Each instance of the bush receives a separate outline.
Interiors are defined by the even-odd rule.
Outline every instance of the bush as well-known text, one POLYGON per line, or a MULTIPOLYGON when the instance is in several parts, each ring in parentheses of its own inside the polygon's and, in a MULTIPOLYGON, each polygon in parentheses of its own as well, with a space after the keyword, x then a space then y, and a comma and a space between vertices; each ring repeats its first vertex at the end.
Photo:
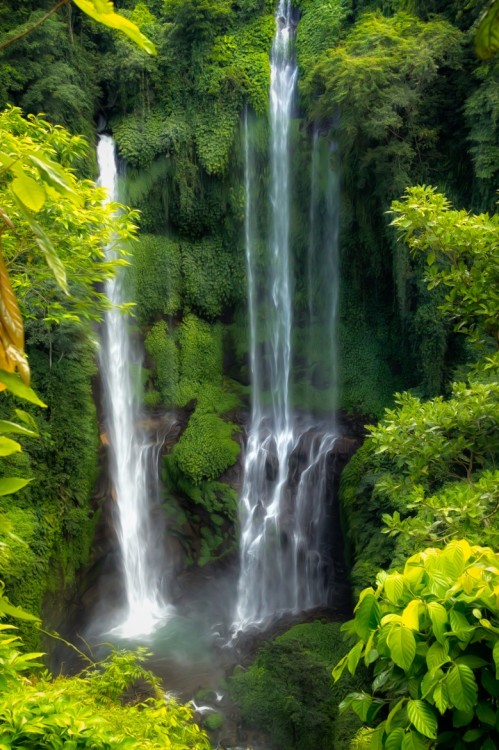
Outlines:
MULTIPOLYGON (((260 649, 254 662, 247 671, 235 673, 230 679, 230 693, 239 705, 244 723, 269 733, 274 746, 282 750, 329 750, 333 747, 337 750, 346 750, 353 735, 359 726, 355 721, 347 723, 338 718, 337 705, 348 688, 342 693, 333 684, 330 674, 331 666, 346 648, 340 634, 340 624, 315 622, 292 627, 287 633, 266 644, 260 649)), ((363 684, 359 675, 356 679, 356 688, 363 684)))
POLYGON ((39 667, 34 660, 43 654, 21 654, 22 642, 11 635, 13 626, 1 625, 0 629, 0 679, 2 686, 0 697, 0 733, 3 748, 24 748, 30 750, 50 748, 119 750, 159 750, 166 747, 176 750, 209 750, 210 746, 206 735, 193 721, 193 710, 177 703, 175 699, 165 699, 159 680, 141 664, 149 655, 143 648, 133 652, 116 651, 100 664, 93 665, 76 677, 51 679, 45 672, 41 678, 32 676, 28 679, 21 677, 21 672, 39 667), (135 690, 138 684, 142 685, 139 694, 135 690))
POLYGON ((358 641, 334 668, 333 677, 338 681, 346 667, 353 676, 361 659, 373 672, 372 695, 364 691, 350 694, 340 708, 351 708, 363 722, 377 726, 371 737, 371 747, 424 749, 437 746, 473 750, 492 750, 498 746, 499 734, 497 727, 499 655, 499 608, 497 598, 499 587, 499 556, 488 548, 470 545, 466 540, 452 541, 442 550, 430 548, 409 558, 402 573, 381 571, 377 577, 377 589, 367 588, 361 593, 353 620, 342 627, 358 641))
POLYGON ((172 451, 172 457, 179 471, 197 486, 204 480, 212 480, 217 478, 237 460, 241 446, 230 438, 238 427, 222 420, 218 415, 210 413, 200 413, 196 411, 191 417, 186 429, 172 451))

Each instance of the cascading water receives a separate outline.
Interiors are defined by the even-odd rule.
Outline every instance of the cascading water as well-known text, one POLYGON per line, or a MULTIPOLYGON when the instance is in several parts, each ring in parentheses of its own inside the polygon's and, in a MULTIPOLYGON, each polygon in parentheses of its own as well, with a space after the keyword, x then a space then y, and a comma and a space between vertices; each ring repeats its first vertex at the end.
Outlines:
MULTIPOLYGON (((162 441, 151 440, 139 425, 140 414, 131 373, 133 353, 126 320, 117 307, 124 302, 123 276, 119 273, 106 283, 106 293, 113 307, 105 315, 100 353, 100 363, 105 395, 104 402, 104 413, 111 451, 110 469, 117 509, 117 529, 122 556, 123 574, 126 597, 126 609, 120 622, 113 632, 125 638, 148 635, 169 616, 172 608, 165 601, 162 590, 163 562, 159 553, 161 543, 152 532, 157 530, 151 520, 151 502, 159 491, 157 484, 159 451, 162 441)), ((108 189, 109 200, 117 200, 117 169, 114 143, 111 137, 103 135, 98 143, 99 185, 108 189)), ((105 251, 109 260, 117 256, 111 244, 105 251)))
MULTIPOLYGON (((246 199, 245 225, 252 383, 252 410, 245 457, 243 486, 240 503, 241 538, 238 595, 233 627, 235 632, 263 623, 284 612, 297 612, 327 603, 331 563, 326 538, 330 491, 327 467, 336 436, 333 424, 317 426, 310 419, 293 413, 290 394, 291 389, 293 297, 290 238, 291 188, 290 128, 297 71, 293 56, 294 27, 290 3, 281 0, 276 17, 276 30, 271 59, 270 118, 270 229, 263 263, 259 255, 257 189, 248 113, 245 117, 245 177, 246 199)), ((323 169, 319 151, 319 137, 315 136, 312 151, 310 225, 307 271, 309 330, 314 325, 329 337, 327 400, 332 413, 336 405, 336 353, 333 343, 337 312, 337 182, 326 161, 326 190, 318 191, 323 169), (318 210, 318 193, 327 196, 318 210)), ((309 346, 308 359, 313 356, 312 341, 309 346)))

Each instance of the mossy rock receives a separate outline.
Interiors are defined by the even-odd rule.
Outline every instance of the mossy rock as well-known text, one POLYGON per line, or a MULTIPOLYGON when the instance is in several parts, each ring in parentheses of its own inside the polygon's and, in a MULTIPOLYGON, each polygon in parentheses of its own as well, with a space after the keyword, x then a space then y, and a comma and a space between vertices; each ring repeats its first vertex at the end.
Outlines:
POLYGON ((223 726, 224 722, 224 717, 222 713, 218 712, 214 712, 209 714, 204 720, 203 723, 204 727, 210 731, 217 731, 223 726))

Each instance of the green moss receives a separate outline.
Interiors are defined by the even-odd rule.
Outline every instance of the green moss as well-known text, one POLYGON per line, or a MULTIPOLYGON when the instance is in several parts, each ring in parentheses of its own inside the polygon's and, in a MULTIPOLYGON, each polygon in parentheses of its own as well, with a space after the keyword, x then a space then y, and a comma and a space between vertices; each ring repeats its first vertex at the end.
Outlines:
POLYGON ((197 318, 194 314, 188 314, 178 329, 178 341, 180 352, 180 379, 178 403, 181 407, 200 394, 205 383, 221 388, 222 382, 222 328, 220 324, 210 324, 197 318))
POLYGON ((158 156, 177 152, 182 144, 190 138, 190 128, 186 121, 177 115, 173 117, 165 117, 159 110, 145 115, 136 113, 123 118, 114 124, 113 133, 121 156, 134 167, 146 167, 158 156))
POLYGON ((154 381, 160 391, 157 397, 154 390, 150 396, 147 392, 148 405, 155 405, 160 401, 167 406, 176 403, 178 395, 179 365, 179 355, 174 338, 170 335, 168 327, 164 320, 154 324, 146 336, 145 343, 146 350, 153 360, 155 365, 154 376, 154 381))
POLYGON ((360 724, 349 717, 347 725, 338 718, 338 704, 349 691, 361 689, 365 680, 362 674, 334 685, 331 675, 332 666, 349 650, 340 633, 340 624, 316 622, 293 627, 288 632, 263 646, 247 671, 235 673, 229 680, 230 694, 239 705, 244 724, 269 733, 273 746, 281 750, 328 750, 333 747, 337 750, 347 750, 350 741, 360 724))
POLYGON ((174 315, 180 310, 182 289, 181 280, 181 262, 180 247, 178 242, 165 236, 158 236, 142 234, 138 242, 133 245, 133 270, 137 317, 142 324, 156 318, 161 315, 174 315))
POLYGON ((244 287, 243 260, 243 248, 226 247, 220 238, 206 238, 200 241, 182 244, 183 301, 186 307, 191 309, 203 317, 210 320, 218 318, 233 306, 235 302, 241 300, 244 287))
POLYGON ((186 429, 172 451, 172 458, 180 472, 197 486, 204 480, 212 480, 217 478, 237 460, 240 450, 240 445, 231 439, 234 431, 238 429, 235 425, 225 422, 216 414, 208 413, 200 413, 196 411, 191 417, 186 429))
MULTIPOLYGON (((7 540, 12 553, 3 561, 2 576, 6 584, 6 592, 11 601, 40 616, 47 593, 57 587, 59 602, 64 601, 79 566, 87 561, 92 540, 95 519, 88 502, 92 492, 97 470, 97 425, 90 381, 95 372, 95 351, 82 330, 74 326, 62 326, 52 333, 52 363, 43 345, 47 343, 47 333, 35 323, 27 324, 33 387, 49 406, 47 410, 26 406, 39 424, 40 438, 25 441, 23 454, 13 457, 13 474, 32 478, 32 482, 21 492, 1 498, 0 509, 10 521, 16 538, 7 540)), ((29 646, 38 648, 39 633, 26 623, 21 623, 20 628, 29 646)))
POLYGON ((222 726, 224 722, 224 715, 218 712, 214 712, 209 714, 206 718, 203 723, 206 729, 210 731, 215 731, 219 730, 222 726))

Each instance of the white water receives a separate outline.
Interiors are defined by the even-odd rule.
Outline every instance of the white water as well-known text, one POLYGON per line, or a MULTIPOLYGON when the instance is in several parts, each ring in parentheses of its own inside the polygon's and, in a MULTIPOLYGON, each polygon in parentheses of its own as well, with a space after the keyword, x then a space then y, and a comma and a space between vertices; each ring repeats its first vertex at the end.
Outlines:
MULTIPOLYGON (((119 273, 106 283, 106 294, 114 307, 105 314, 100 355, 100 363, 105 395, 104 412, 110 447, 110 470, 117 510, 117 530, 121 549, 126 608, 113 632, 125 638, 150 635, 171 614, 172 608, 165 601, 162 591, 162 559, 158 551, 162 541, 155 536, 151 515, 151 509, 159 491, 157 484, 159 453, 162 442, 148 437, 139 426, 140 415, 131 372, 134 356, 126 319, 115 307, 124 302, 123 275, 119 273)), ((110 136, 102 136, 98 143, 99 185, 108 189, 109 200, 117 200, 117 169, 114 142, 110 136)), ((106 250, 108 258, 116 257, 111 244, 106 250)))
MULTIPOLYGON (((334 424, 316 426, 310 417, 294 415, 290 400, 290 376, 293 354, 292 350, 293 300, 290 238, 291 180, 290 130, 297 71, 293 56, 293 26, 290 3, 281 0, 276 17, 276 32, 272 49, 270 103, 270 231, 266 242, 267 253, 262 264, 258 254, 257 187, 248 113, 244 114, 246 199, 245 226, 252 385, 252 411, 245 457, 243 486, 240 502, 240 572, 237 602, 233 625, 234 632, 260 625, 285 612, 297 612, 328 603, 330 563, 326 537, 331 489, 328 485, 328 463, 336 437, 334 424)), ((337 272, 337 182, 326 161, 326 189, 318 190, 324 168, 319 155, 319 138, 315 135, 312 153, 311 178, 310 232, 307 265, 307 282, 309 327, 319 324, 327 336, 327 399, 332 413, 336 405, 336 355, 334 340, 338 305, 337 272), (323 205, 318 208, 320 192, 323 205)), ((310 340, 308 359, 316 354, 312 347, 319 344, 310 340)))

